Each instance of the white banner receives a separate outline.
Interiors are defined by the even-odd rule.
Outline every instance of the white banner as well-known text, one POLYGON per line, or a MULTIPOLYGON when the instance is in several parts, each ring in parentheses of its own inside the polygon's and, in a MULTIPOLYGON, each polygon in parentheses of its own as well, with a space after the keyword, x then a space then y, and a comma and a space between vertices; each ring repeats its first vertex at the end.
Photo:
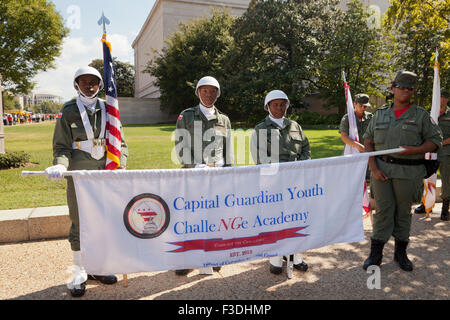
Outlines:
POLYGON ((364 241, 361 211, 362 199, 361 195, 363 191, 368 154, 360 154, 281 164, 222 168, 125 171, 71 171, 75 183, 80 219, 81 252, 83 264, 89 274, 125 274, 150 271, 218 266, 294 253, 338 243, 364 241))

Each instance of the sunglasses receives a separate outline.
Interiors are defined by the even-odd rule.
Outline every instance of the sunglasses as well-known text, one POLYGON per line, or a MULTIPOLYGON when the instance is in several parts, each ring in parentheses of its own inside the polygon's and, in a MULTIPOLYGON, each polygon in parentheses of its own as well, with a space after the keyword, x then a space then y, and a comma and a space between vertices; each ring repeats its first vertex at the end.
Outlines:
POLYGON ((414 89, 415 88, 411 88, 402 86, 395 85, 397 86, 394 86, 394 88, 397 88, 401 90, 413 91, 414 89))

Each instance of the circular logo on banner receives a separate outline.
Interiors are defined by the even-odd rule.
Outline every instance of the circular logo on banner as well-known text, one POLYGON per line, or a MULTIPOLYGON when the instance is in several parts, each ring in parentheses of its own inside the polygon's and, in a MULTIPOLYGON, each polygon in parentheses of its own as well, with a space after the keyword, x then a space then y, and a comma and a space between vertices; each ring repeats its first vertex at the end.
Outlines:
POLYGON ((139 238, 148 239, 157 237, 163 233, 169 225, 170 217, 170 211, 165 201, 160 197, 156 195, 148 193, 141 194, 133 198, 128 204, 124 212, 124 223, 128 231, 133 235, 139 238))

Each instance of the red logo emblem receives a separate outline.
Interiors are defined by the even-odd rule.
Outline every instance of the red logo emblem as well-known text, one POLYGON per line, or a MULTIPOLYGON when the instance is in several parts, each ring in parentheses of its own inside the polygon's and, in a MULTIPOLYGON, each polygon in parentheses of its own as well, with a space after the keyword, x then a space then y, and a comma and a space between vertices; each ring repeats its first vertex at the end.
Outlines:
POLYGON ((162 234, 168 226, 170 221, 170 214, 169 209, 165 201, 160 197, 156 195, 147 193, 134 197, 128 204, 124 212, 124 224, 128 231, 134 236, 144 239, 155 238, 162 234))

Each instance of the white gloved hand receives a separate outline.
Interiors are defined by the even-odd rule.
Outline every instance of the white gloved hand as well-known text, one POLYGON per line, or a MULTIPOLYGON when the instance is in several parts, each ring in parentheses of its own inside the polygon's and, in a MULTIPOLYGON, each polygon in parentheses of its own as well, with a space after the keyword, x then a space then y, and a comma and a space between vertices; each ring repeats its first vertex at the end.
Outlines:
POLYGON ((63 173, 67 171, 66 167, 63 165, 59 164, 47 168, 46 170, 45 168, 45 173, 47 174, 47 178, 54 180, 59 180, 63 178, 63 173))
POLYGON ((224 158, 221 158, 220 160, 215 163, 215 167, 222 167, 226 164, 224 162, 224 158))

